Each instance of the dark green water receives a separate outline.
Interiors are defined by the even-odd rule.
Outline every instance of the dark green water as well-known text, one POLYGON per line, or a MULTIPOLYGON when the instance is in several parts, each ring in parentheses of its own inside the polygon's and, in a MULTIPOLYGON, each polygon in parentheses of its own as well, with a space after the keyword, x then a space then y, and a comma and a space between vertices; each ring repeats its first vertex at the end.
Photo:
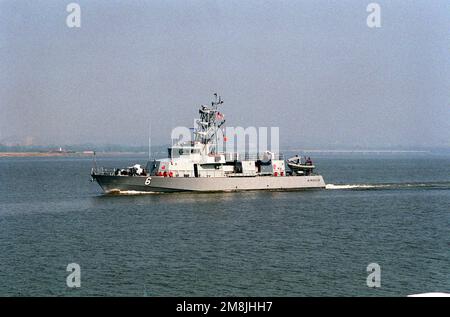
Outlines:
MULTIPOLYGON (((92 160, 77 158, 0 158, 0 295, 83 296, 97 295, 154 296, 233 296, 402 296, 413 293, 437 291, 450 292, 450 158, 438 156, 329 156, 323 155, 315 159, 320 171, 330 185, 328 190, 295 192, 250 192, 214 194, 167 194, 132 196, 103 196, 97 184, 88 182, 92 160), (381 265, 381 289, 371 289, 366 286, 366 266, 373 261, 381 265), (66 265, 73 262, 81 265, 81 289, 71 289, 66 286, 66 265)), ((102 164, 109 166, 126 166, 136 162, 145 162, 145 157, 103 159, 102 164)))

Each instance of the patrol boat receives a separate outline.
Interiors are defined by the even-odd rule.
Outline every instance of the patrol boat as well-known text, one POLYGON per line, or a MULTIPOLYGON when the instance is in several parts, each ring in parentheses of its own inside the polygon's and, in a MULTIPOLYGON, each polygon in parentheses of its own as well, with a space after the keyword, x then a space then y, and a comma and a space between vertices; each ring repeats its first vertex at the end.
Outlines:
POLYGON ((138 164, 130 167, 110 169, 94 167, 91 172, 92 181, 97 181, 105 193, 138 192, 178 192, 183 191, 206 192, 256 190, 292 190, 325 188, 325 183, 322 176, 314 173, 314 165, 310 164, 306 167, 296 166, 292 160, 285 161, 282 155, 268 151, 261 153, 250 153, 222 152, 218 151, 218 135, 225 122, 224 116, 218 109, 223 104, 223 100, 215 94, 215 99, 210 106, 201 105, 199 109, 200 118, 196 120, 193 141, 179 142, 168 148, 168 158, 149 160, 144 168, 138 164))

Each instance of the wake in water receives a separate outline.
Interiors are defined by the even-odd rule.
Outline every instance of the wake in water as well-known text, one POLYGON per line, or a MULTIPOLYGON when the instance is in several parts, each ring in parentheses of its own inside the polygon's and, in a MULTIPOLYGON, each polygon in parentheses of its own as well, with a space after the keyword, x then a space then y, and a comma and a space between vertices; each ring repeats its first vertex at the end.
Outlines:
POLYGON ((423 183, 398 183, 376 184, 327 184, 325 189, 332 190, 346 190, 350 189, 355 190, 360 190, 383 189, 450 189, 450 182, 425 182, 423 183))
POLYGON ((157 194, 161 194, 160 192, 142 191, 127 190, 127 191, 114 190, 106 193, 106 195, 121 195, 125 196, 142 195, 147 195, 152 194, 150 195, 157 194))
POLYGON ((346 189, 366 189, 375 188, 378 186, 387 186, 385 185, 378 185, 360 184, 326 184, 326 189, 337 189, 341 190, 346 189))

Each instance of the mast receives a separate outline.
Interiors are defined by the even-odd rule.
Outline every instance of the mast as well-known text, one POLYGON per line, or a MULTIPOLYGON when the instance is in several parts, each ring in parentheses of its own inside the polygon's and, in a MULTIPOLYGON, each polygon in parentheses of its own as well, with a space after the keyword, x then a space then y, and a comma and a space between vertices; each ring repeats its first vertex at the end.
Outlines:
POLYGON ((148 159, 150 162, 151 158, 151 124, 149 124, 149 130, 148 145, 148 159))
POLYGON ((218 110, 219 106, 223 104, 223 99, 215 93, 215 99, 211 102, 211 106, 202 105, 199 110, 200 118, 196 121, 197 127, 195 132, 195 141, 199 142, 204 145, 209 145, 214 146, 214 151, 217 152, 218 150, 218 130, 222 127, 225 122, 224 116, 218 110))

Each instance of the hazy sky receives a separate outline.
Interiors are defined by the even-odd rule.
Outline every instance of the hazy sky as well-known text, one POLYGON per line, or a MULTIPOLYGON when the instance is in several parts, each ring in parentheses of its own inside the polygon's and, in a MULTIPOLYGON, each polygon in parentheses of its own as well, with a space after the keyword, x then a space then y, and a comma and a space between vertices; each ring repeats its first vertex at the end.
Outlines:
POLYGON ((66 23, 66 5, 72 1, 32 1, 0 0, 0 140, 32 136, 40 144, 111 143, 120 144, 146 144, 150 123, 153 144, 169 143, 171 129, 176 126, 191 126, 199 104, 208 103, 216 90, 223 96, 227 124, 233 126, 279 126, 282 144, 324 147, 333 146, 450 146, 450 2, 446 0, 408 1, 377 1, 381 7, 381 28, 369 28, 366 23, 368 1, 224 1, 127 1, 97 0, 75 1, 81 5, 81 28, 67 28, 66 23))

